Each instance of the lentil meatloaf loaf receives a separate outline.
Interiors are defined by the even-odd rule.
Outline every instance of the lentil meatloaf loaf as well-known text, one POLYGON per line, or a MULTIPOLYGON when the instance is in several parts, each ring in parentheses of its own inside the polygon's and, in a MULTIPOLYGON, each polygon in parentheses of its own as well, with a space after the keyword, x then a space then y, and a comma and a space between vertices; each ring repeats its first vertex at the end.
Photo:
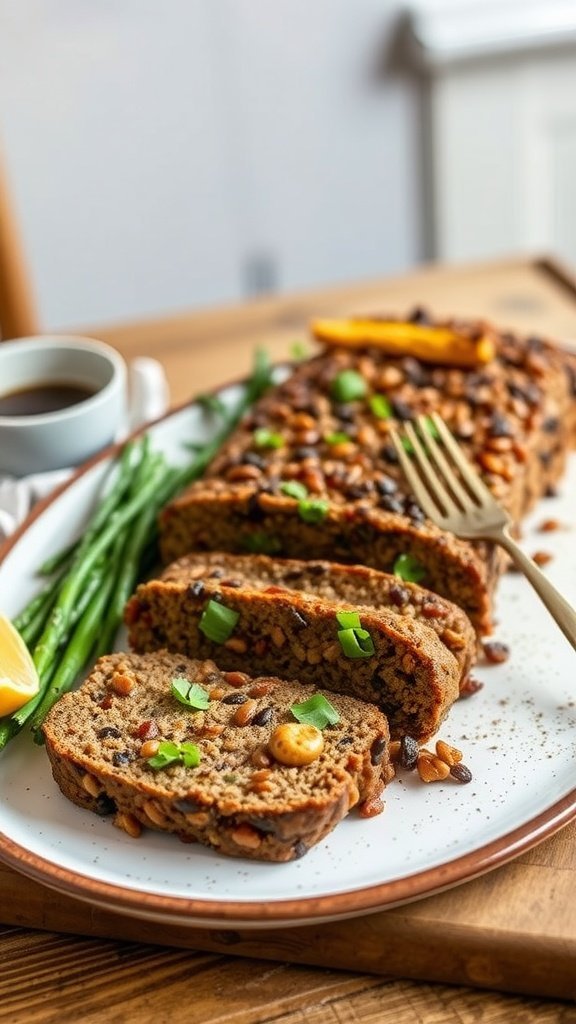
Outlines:
POLYGON ((280 862, 298 858, 322 838, 356 805, 366 818, 382 811, 381 792, 392 773, 388 758, 388 731, 386 719, 378 710, 347 697, 329 696, 335 722, 322 729, 297 722, 290 708, 318 691, 269 677, 253 679, 239 672, 221 673, 211 661, 194 661, 164 651, 151 655, 118 654, 102 657, 80 689, 61 698, 48 715, 43 729, 54 778, 64 795, 76 804, 99 814, 115 813, 115 823, 136 837, 142 826, 177 834, 183 841, 206 844, 224 854, 280 862), (185 696, 187 684, 194 685, 194 699, 200 710, 184 706, 172 693, 176 680, 185 696), (164 745, 182 755, 170 761, 163 753, 164 745))
MULTIPOLYGON (((506 563, 502 552, 490 545, 459 540, 428 521, 405 484, 389 434, 391 427, 419 415, 439 411, 495 495, 516 520, 560 478, 574 436, 576 376, 574 359, 543 339, 489 331, 496 350, 492 361, 470 368, 436 364, 405 355, 391 356, 376 345, 356 348, 335 345, 295 367, 284 382, 274 387, 256 404, 210 466, 208 473, 163 510, 160 523, 162 552, 166 563, 193 550, 224 550, 361 563, 390 573, 400 555, 410 555, 418 568, 419 582, 465 609, 480 634, 491 630, 491 594, 506 563)), ((445 321, 449 327, 471 337, 487 330, 484 324, 445 321)), ((429 323, 423 311, 416 311, 409 323, 429 323)))
POLYGON ((453 648, 471 655, 475 648, 472 629, 463 614, 440 599, 435 606, 441 614, 445 611, 459 630, 443 640, 424 617, 399 614, 397 606, 385 607, 385 588, 390 586, 390 577, 368 570, 333 567, 311 563, 306 576, 305 563, 284 563, 253 557, 206 555, 187 556, 165 571, 164 577, 141 584, 125 608, 130 645, 141 653, 165 648, 192 657, 213 659, 222 669, 237 669, 278 674, 283 678, 316 684, 331 692, 342 693, 377 704, 387 716, 393 738, 407 734, 422 742, 435 732, 459 694, 463 668, 453 648), (297 590, 289 584, 290 572, 297 572, 307 590, 297 590), (375 596, 380 576, 382 600, 379 604, 375 596), (282 581, 282 585, 266 585, 266 578, 282 581), (222 578, 222 565, 228 572, 222 578))

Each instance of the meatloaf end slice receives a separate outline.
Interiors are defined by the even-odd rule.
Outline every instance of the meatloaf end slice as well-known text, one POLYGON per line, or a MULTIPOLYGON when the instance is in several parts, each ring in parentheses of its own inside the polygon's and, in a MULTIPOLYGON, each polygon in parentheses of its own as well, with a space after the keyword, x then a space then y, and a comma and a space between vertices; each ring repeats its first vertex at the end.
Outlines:
POLYGON ((115 823, 130 822, 134 835, 141 826, 174 833, 186 842, 197 841, 223 854, 280 863, 298 858, 330 832, 353 806, 369 816, 381 809, 380 794, 391 773, 388 757, 388 726, 379 709, 344 696, 327 695, 340 720, 322 731, 324 746, 318 757, 307 765, 289 767, 272 757, 267 746, 275 727, 295 720, 290 706, 318 692, 316 688, 269 677, 254 679, 240 673, 224 674, 212 662, 191 660, 165 651, 147 655, 117 654, 101 658, 81 688, 62 697, 48 715, 43 729, 54 778, 64 795, 79 806, 99 814, 116 813, 115 823), (196 768, 177 763, 158 769, 149 765, 150 735, 177 744, 194 743, 201 758, 196 768), (200 685, 211 696, 206 710, 195 711, 180 704, 172 694, 172 682, 178 678, 200 685))
MULTIPOLYGON (((419 582, 463 608, 480 634, 490 633, 493 589, 508 560, 492 544, 467 542, 437 529, 423 514, 406 482, 390 437, 391 429, 422 415, 439 412, 490 489, 516 522, 560 478, 573 443, 576 417, 576 375, 574 358, 545 339, 492 330, 496 356, 487 364, 466 368, 428 363, 409 356, 392 356, 374 346, 352 349, 334 346, 295 367, 286 380, 271 389, 252 409, 220 451, 204 477, 166 507, 160 521, 163 558, 169 562, 190 551, 223 550, 358 563, 391 573, 399 556, 408 555, 419 565, 419 582)), ((449 321, 436 324, 475 337, 487 325, 449 321)))

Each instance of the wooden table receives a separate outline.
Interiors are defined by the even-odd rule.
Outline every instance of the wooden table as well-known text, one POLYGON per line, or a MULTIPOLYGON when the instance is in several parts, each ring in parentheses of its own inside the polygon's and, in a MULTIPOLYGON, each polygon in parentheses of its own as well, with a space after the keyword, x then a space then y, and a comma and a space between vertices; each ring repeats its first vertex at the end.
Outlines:
MULTIPOLYGON (((571 825, 515 861, 461 887, 414 904, 356 920, 306 928, 260 932, 188 929, 139 922, 62 897, 0 865, 0 912, 3 966, 0 976, 0 1022, 58 1022, 163 1024, 169 1021, 299 1024, 434 1022, 576 1022, 576 825, 571 825)), ((437 312, 484 316, 522 330, 576 338, 576 287, 568 274, 546 260, 516 260, 482 266, 423 270, 407 277, 258 302, 238 308, 189 314, 142 323, 82 330, 115 344, 127 358, 144 353, 163 360, 176 403, 248 370, 254 346, 264 346, 277 359, 289 354, 292 343, 304 339, 310 316, 355 311, 404 311, 418 302, 437 312)))

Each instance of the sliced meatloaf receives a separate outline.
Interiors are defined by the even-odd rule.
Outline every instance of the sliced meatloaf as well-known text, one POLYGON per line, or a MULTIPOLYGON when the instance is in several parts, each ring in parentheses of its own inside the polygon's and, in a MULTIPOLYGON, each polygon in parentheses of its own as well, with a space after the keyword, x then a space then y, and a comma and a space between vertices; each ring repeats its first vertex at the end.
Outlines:
MULTIPOLYGON (((446 642, 421 618, 399 614, 397 608, 358 603, 359 587, 352 604, 350 596, 354 589, 351 581, 340 597, 310 590, 298 591, 286 586, 265 586, 246 571, 244 580, 209 575, 212 569, 200 557, 180 561, 161 578, 141 584, 127 605, 125 616, 131 646, 141 653, 165 648, 191 657, 211 658, 223 669, 270 673, 375 703, 387 716, 393 738, 408 734, 421 741, 435 733, 459 693, 463 668, 446 642), (212 618, 224 614, 228 626, 221 634, 218 622, 211 628, 212 618), (348 613, 356 614, 356 620, 348 620, 348 613)), ((450 636, 453 648, 461 642, 472 650, 470 631, 450 636)))
POLYGON ((425 517, 403 479, 389 435, 391 427, 422 413, 440 412, 495 495, 517 519, 560 478, 574 433, 576 379, 573 360, 544 339, 493 332, 497 353, 490 363, 468 369, 422 362, 408 356, 391 357, 375 346, 355 349, 333 347, 294 368, 287 380, 270 391, 251 411, 212 464, 206 476, 165 508, 160 523, 163 557, 168 562, 190 551, 215 550, 277 554, 285 557, 361 563, 390 573, 400 555, 410 555, 419 567, 420 583, 462 607, 482 634, 491 629, 491 594, 506 561, 500 551, 486 544, 465 542, 439 530, 425 517), (343 372, 354 387, 342 388, 343 372))
POLYGON ((308 726, 302 733, 291 707, 318 692, 315 688, 268 677, 253 679, 238 672, 220 672, 211 661, 195 661, 163 651, 152 655, 118 654, 102 657, 80 689, 64 696, 49 713, 43 729, 54 778, 65 796, 76 804, 99 814, 116 813, 115 822, 136 836, 142 826, 174 833, 186 842, 196 841, 227 855, 282 862, 298 858, 333 829, 354 805, 367 817, 382 809, 381 792, 390 774, 387 723, 380 711, 347 697, 328 695, 338 721, 322 729, 308 726), (196 702, 207 706, 199 711, 184 705, 172 694, 174 681, 185 694, 187 684, 195 684, 196 702), (290 764, 290 754, 306 745, 315 757, 307 763, 290 764), (155 767, 155 760, 167 760, 164 743, 181 757, 155 767))
MULTIPOLYGON (((464 683, 470 668, 475 659, 477 645, 475 633, 468 618, 459 607, 418 585, 361 565, 344 565, 326 561, 271 558, 264 555, 235 555, 223 552, 204 552, 187 555, 168 566, 161 575, 161 581, 188 586, 202 582, 215 595, 223 588, 284 592, 296 596, 303 592, 333 601, 340 607, 370 607, 377 610, 384 608, 402 617, 413 618, 434 630, 459 664, 461 673, 460 688, 464 683)), ((145 598, 146 587, 138 593, 145 598)), ((136 613, 133 608, 126 614, 136 613)))

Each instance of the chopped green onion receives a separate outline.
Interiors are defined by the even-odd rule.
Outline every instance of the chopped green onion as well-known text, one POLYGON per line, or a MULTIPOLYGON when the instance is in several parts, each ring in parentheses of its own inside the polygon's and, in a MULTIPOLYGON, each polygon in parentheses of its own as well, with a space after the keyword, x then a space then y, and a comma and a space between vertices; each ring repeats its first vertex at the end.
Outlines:
POLYGON ((340 716, 338 712, 323 694, 315 694, 301 703, 293 704, 290 709, 297 721, 306 724, 314 725, 321 730, 330 724, 332 725, 337 724, 340 720, 340 716))
POLYGON ((190 742, 184 742, 180 744, 169 741, 162 741, 159 745, 157 754, 147 760, 148 765, 154 769, 159 769, 167 767, 172 764, 182 764, 188 768, 196 767, 200 764, 201 757, 199 748, 194 744, 190 742))
POLYGON ((267 428, 263 427, 255 430, 253 436, 254 444, 259 448, 264 448, 277 449, 283 446, 284 442, 283 436, 279 433, 272 431, 267 428))
POLYGON ((329 434, 324 437, 325 442, 330 445, 336 445, 349 442, 351 439, 346 433, 342 432, 336 432, 329 434))
POLYGON ((255 531, 244 539, 243 546, 250 553, 271 555, 280 553, 282 547, 282 543, 279 538, 268 534, 264 531, 255 531))
POLYGON ((342 370, 333 380, 330 387, 330 391, 332 396, 336 401, 344 403, 363 398, 367 392, 367 383, 363 376, 355 370, 349 369, 347 370, 342 370))
POLYGON ((338 631, 337 635, 344 654, 350 658, 363 658, 372 656, 375 652, 375 648, 370 634, 366 629, 349 628, 338 631))
POLYGON ((298 340, 293 342, 290 348, 290 354, 292 359, 296 361, 300 361, 308 357, 310 350, 308 345, 304 341, 298 340))
POLYGON ((398 556, 395 561, 393 567, 393 573, 397 576, 405 581, 418 583, 426 576, 426 570, 417 560, 414 556, 408 553, 405 553, 398 556))
POLYGON ((207 605, 202 614, 199 624, 200 631, 209 639, 218 644, 223 644, 232 634, 239 617, 239 613, 213 600, 209 600, 207 605))
POLYGON ((299 516, 305 523, 314 524, 320 523, 326 518, 330 504, 325 500, 317 498, 301 499, 298 504, 298 512, 299 516))
POLYGON ((391 418, 393 411, 390 400, 384 395, 380 394, 374 394, 369 399, 369 405, 372 412, 378 419, 387 419, 391 418))
POLYGON ((226 412, 226 407, 219 395, 209 394, 199 396, 196 400, 197 403, 203 407, 205 411, 220 414, 220 415, 226 412))
POLYGON ((308 490, 306 486, 300 482, 295 480, 280 483, 280 488, 281 493, 297 500, 301 500, 306 498, 308 494, 308 490))
POLYGON ((344 629, 361 629, 360 617, 358 612, 352 611, 344 611, 336 613, 336 618, 340 626, 344 629))
POLYGON ((342 611, 336 613, 337 622, 342 628, 337 634, 344 654, 348 657, 353 658, 369 657, 375 653, 375 647, 370 633, 361 626, 359 613, 355 611, 342 611))
POLYGON ((203 687, 184 678, 177 678, 172 680, 171 689, 172 696, 183 705, 194 710, 205 710, 209 705, 209 694, 203 687))
POLYGON ((230 774, 225 774, 223 777, 223 781, 229 784, 234 784, 237 780, 238 776, 237 775, 233 773, 228 773, 230 774))

